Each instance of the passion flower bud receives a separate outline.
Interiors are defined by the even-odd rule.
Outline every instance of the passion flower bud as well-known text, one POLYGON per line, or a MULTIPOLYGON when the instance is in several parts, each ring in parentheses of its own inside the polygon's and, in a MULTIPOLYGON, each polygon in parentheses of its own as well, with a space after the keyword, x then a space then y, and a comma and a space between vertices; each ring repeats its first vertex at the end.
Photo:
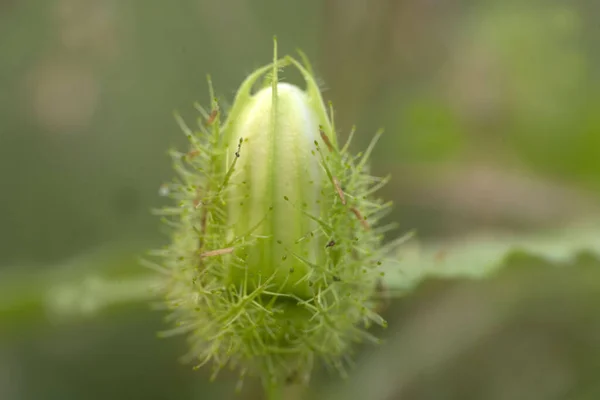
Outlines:
POLYGON ((174 228, 171 246, 159 253, 163 258, 161 270, 166 276, 166 298, 176 325, 170 333, 188 333, 191 347, 189 357, 202 365, 212 360, 216 372, 227 364, 240 369, 242 377, 248 371, 259 375, 267 385, 307 379, 315 361, 323 361, 343 371, 351 343, 367 339, 377 341, 365 330, 373 323, 386 324, 375 311, 381 260, 394 244, 380 245, 385 227, 378 228, 377 223, 389 206, 371 196, 387 181, 367 174, 367 161, 373 145, 363 155, 351 156, 347 145, 339 148, 333 125, 333 116, 328 114, 310 69, 290 57, 277 59, 276 50, 273 63, 252 73, 239 89, 230 114, 224 124, 211 87, 212 111, 203 113, 205 120, 195 133, 182 124, 191 145, 188 153, 172 153, 181 180, 165 187, 178 204, 162 211, 174 228), (278 68, 290 66, 298 69, 306 82, 306 90, 278 80, 278 68), (266 86, 255 90, 258 83, 267 81, 266 86))
MULTIPOLYGON (((272 283, 281 292, 307 299, 312 296, 309 276, 312 264, 317 264, 323 255, 321 250, 322 244, 315 236, 322 236, 316 221, 306 216, 323 217, 329 202, 320 193, 327 178, 320 165, 315 145, 319 136, 319 125, 328 122, 319 120, 317 112, 312 108, 307 93, 289 83, 277 83, 271 87, 267 87, 250 97, 232 123, 230 134, 232 148, 241 142, 239 156, 229 183, 228 202, 228 219, 232 228, 229 235, 230 240, 252 233, 257 238, 255 244, 247 249, 247 263, 250 273, 255 276, 272 277, 272 283)), ((246 278, 246 269, 234 269, 229 272, 234 283, 241 284, 246 278)))

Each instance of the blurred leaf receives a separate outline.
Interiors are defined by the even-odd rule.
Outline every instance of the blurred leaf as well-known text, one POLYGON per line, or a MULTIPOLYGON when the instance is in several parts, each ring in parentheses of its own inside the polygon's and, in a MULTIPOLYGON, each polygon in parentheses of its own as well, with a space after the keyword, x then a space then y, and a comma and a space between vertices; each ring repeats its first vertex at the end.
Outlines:
POLYGON ((0 334, 16 330, 23 325, 27 326, 69 317, 88 315, 112 305, 134 303, 151 298, 154 278, 140 266, 137 258, 148 246, 147 242, 142 243, 106 246, 71 258, 55 265, 49 265, 42 268, 29 266, 5 268, 0 272, 0 334))
MULTIPOLYGON (((334 399, 389 399, 393 398, 436 399, 526 398, 531 399, 566 398, 597 398, 599 390, 595 373, 600 357, 600 256, 600 229, 563 230, 553 235, 482 237, 458 243, 453 247, 427 245, 418 262, 414 253, 412 281, 402 278, 407 294, 391 303, 386 317, 390 320, 389 339, 381 348, 372 349, 359 360, 350 380, 325 388, 321 398, 334 399)), ((408 257, 401 262, 411 264, 408 257)))
POLYGON ((587 225, 542 234, 518 235, 486 233, 435 244, 427 244, 421 247, 416 242, 401 248, 394 263, 399 263, 400 267, 389 264, 387 271, 401 271, 386 274, 385 284, 393 290, 403 291, 411 289, 423 280, 430 278, 484 278, 492 275, 505 264, 507 258, 516 253, 520 253, 541 258, 552 264, 567 263, 573 260, 581 253, 588 253, 600 260, 600 227, 587 225))

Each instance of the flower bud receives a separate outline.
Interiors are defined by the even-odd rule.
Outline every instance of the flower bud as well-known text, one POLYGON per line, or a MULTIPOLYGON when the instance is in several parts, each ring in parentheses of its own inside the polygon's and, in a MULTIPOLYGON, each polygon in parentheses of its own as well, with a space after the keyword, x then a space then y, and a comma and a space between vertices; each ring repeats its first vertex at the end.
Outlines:
MULTIPOLYGON (((319 198, 325 176, 314 150, 320 123, 317 114, 310 106, 307 94, 297 87, 286 83, 279 83, 274 87, 264 88, 251 97, 232 126, 232 145, 236 145, 242 140, 238 160, 230 181, 231 190, 228 194, 228 216, 231 227, 229 238, 241 237, 251 231, 257 239, 255 245, 248 249, 247 263, 253 275, 266 277, 273 276, 273 284, 283 292, 306 298, 311 296, 308 280, 299 281, 310 273, 310 263, 317 264, 319 256, 319 240, 314 239, 319 225, 306 214, 320 217, 327 202, 319 198)), ((239 284, 245 279, 245 270, 235 269, 231 271, 233 281, 239 284)))
POLYGON ((229 364, 240 369, 242 377, 248 371, 258 374, 266 384, 307 379, 317 359, 343 370, 350 343, 367 339, 376 340, 365 330, 374 322, 385 326, 383 319, 374 311, 382 257, 396 244, 380 245, 384 228, 376 225, 390 205, 373 198, 373 194, 386 180, 368 175, 367 160, 373 145, 361 156, 348 154, 348 146, 338 147, 332 116, 328 114, 310 69, 290 57, 277 60, 276 51, 273 63, 252 73, 241 86, 226 122, 221 125, 221 112, 211 91, 212 111, 203 113, 206 119, 195 133, 182 124, 192 148, 188 153, 172 153, 181 180, 168 186, 178 206, 164 209, 163 214, 172 218, 169 223, 174 226, 172 244, 161 253, 167 301, 177 326, 171 333, 189 333, 191 348, 189 356, 202 364, 212 361, 216 371, 229 364), (306 90, 278 80, 278 71, 283 66, 293 66, 300 71, 306 83, 306 90), (267 85, 254 91, 260 81, 266 81, 267 85))

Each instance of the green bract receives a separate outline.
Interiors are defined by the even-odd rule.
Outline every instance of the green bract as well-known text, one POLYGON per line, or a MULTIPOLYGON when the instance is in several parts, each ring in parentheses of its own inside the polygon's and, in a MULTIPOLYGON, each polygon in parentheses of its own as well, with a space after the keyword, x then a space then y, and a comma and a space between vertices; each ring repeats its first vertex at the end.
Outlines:
POLYGON ((227 364, 240 369, 242 377, 248 372, 258 374, 268 386, 290 381, 306 381, 316 361, 323 361, 343 372, 351 343, 366 340, 378 341, 365 330, 373 323, 386 325, 376 311, 381 260, 395 244, 381 245, 383 231, 390 227, 378 227, 377 223, 389 206, 371 196, 387 181, 368 174, 367 161, 373 145, 362 155, 353 156, 338 145, 331 115, 327 111, 310 69, 289 56, 278 60, 275 50, 274 62, 252 73, 240 87, 228 118, 222 124, 222 115, 211 89, 212 109, 210 113, 202 111, 204 119, 194 132, 181 123, 192 148, 186 153, 173 152, 174 166, 181 179, 164 187, 177 204, 161 211, 173 228, 172 243, 160 253, 165 281, 166 299, 175 328, 168 333, 188 333, 190 346, 189 359, 198 361, 198 367, 212 360, 216 372, 227 364), (278 68, 297 67, 306 82, 306 90, 278 81, 278 68))

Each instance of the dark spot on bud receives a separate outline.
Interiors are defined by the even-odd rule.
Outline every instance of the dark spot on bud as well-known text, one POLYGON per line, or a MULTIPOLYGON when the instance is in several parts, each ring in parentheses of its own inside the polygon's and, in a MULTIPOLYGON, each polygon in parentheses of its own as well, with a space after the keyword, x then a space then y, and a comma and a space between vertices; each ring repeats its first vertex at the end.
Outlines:
POLYGON ((243 140, 243 139, 241 136, 238 144, 237 152, 236 150, 235 155, 238 159, 240 157, 240 153, 241 147, 243 140))
POLYGON ((283 196, 284 200, 289 201, 289 198, 287 196, 283 196))
POLYGON ((326 248, 334 247, 333 246, 337 243, 334 240, 331 240, 327 243, 326 248))
POLYGON ((298 380, 297 374, 298 373, 294 372, 292 373, 286 377, 286 384, 291 385, 297 382, 298 380))
POLYGON ((335 275, 331 278, 333 278, 333 281, 337 282, 341 281, 341 278, 339 276, 335 275))

